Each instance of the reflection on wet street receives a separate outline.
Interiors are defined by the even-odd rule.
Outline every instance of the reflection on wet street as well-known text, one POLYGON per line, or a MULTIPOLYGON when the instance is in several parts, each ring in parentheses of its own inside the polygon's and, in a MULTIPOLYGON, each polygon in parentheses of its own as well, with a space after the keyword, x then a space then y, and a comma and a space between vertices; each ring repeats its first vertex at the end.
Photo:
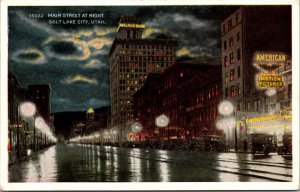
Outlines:
POLYGON ((222 181, 231 182, 244 181, 248 182, 255 181, 292 181, 292 159, 280 156, 274 153, 268 156, 252 156, 251 154, 233 153, 212 153, 181 151, 171 151, 121 148, 105 146, 68 144, 58 144, 21 162, 18 162, 9 167, 9 182, 112 182, 110 181, 125 182, 129 181, 136 182, 209 182, 222 181))

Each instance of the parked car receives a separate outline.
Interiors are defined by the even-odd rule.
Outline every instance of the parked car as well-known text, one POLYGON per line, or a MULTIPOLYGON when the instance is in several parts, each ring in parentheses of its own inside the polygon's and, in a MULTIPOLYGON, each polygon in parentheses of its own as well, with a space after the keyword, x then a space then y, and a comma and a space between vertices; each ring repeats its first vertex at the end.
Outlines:
POLYGON ((278 147, 277 151, 279 155, 283 155, 292 154, 292 135, 291 133, 287 133, 283 135, 282 140, 281 146, 278 146, 278 147))
POLYGON ((273 151, 273 144, 272 139, 273 141, 273 135, 267 134, 257 133, 253 133, 255 134, 251 134, 251 152, 253 155, 258 152, 264 153, 266 155, 273 151))
POLYGON ((204 137, 203 135, 204 147, 204 151, 210 151, 223 152, 227 152, 229 149, 228 145, 226 145, 224 138, 220 136, 216 135, 205 135, 204 137))

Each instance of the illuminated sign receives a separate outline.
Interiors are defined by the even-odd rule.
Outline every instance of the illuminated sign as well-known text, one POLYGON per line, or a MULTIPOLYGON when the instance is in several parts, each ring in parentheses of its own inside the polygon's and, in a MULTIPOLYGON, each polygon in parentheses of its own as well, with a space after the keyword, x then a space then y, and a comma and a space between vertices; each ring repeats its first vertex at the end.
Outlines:
POLYGON ((278 74, 278 68, 284 66, 286 59, 287 59, 285 54, 279 53, 271 53, 257 52, 254 57, 253 59, 254 63, 254 66, 258 68, 261 72, 261 73, 256 76, 256 84, 257 88, 267 89, 274 88, 282 88, 284 85, 283 76, 278 74))
POLYGON ((281 115, 280 117, 280 114, 275 114, 273 115, 269 115, 263 116, 252 118, 248 118, 246 119, 246 123, 255 123, 259 122, 272 120, 276 120, 280 119, 281 115))
POLYGON ((257 81, 256 83, 257 87, 264 88, 282 88, 284 85, 283 81, 283 77, 280 75, 273 75, 259 74, 257 77, 257 81))
POLYGON ((286 60, 286 55, 284 54, 271 54, 261 53, 257 53, 255 57, 256 62, 257 61, 272 62, 285 62, 286 60))
POLYGON ((247 124, 258 123, 267 121, 276 120, 291 120, 292 118, 292 114, 283 114, 285 115, 278 114, 274 114, 272 115, 268 115, 252 118, 247 118, 246 121, 247 124))
POLYGON ((118 27, 118 31, 121 27, 126 28, 141 28, 141 29, 145 28, 145 25, 143 24, 127 23, 120 23, 118 27))

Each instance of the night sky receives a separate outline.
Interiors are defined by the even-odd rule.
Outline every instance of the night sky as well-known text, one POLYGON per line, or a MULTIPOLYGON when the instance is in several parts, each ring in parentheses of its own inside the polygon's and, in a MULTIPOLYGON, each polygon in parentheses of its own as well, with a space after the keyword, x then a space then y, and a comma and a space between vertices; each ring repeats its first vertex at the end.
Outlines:
POLYGON ((92 7, 9 7, 9 68, 17 77, 22 87, 26 87, 30 84, 49 83, 52 89, 52 112, 71 111, 81 111, 86 110, 90 107, 98 107, 110 105, 109 86, 109 50, 116 35, 116 31, 121 15, 137 16, 146 26, 142 38, 170 38, 178 40, 179 44, 177 55, 178 59, 206 57, 220 57, 220 22, 222 18, 235 8, 226 6, 144 6, 136 7, 116 6, 92 7), (90 14, 94 14, 92 19, 90 14), (31 14, 35 14, 33 18, 31 14))

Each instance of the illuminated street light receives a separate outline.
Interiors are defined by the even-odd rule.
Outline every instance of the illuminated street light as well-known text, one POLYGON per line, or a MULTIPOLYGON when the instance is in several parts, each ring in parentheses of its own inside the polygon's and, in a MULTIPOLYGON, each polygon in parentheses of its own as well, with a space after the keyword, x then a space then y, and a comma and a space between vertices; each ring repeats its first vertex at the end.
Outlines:
POLYGON ((137 122, 133 122, 135 123, 132 123, 131 128, 132 131, 136 133, 140 131, 141 131, 142 127, 143 126, 139 123, 137 122))
POLYGON ((272 88, 274 89, 267 89, 265 92, 266 95, 270 97, 271 96, 275 95, 276 93, 276 89, 272 88))
POLYGON ((169 129, 170 120, 169 119, 166 115, 163 114, 161 115, 157 117, 156 116, 155 123, 157 127, 166 127, 168 126, 167 132, 168 138, 168 140, 170 136, 169 129))
POLYGON ((23 115, 25 117, 33 117, 35 115, 36 111, 36 107, 34 103, 30 102, 25 102, 21 104, 19 108, 20 108, 20 112, 22 116, 23 115))
POLYGON ((164 127, 168 126, 169 122, 169 118, 165 115, 163 114, 161 115, 157 117, 156 116, 155 123, 158 128, 159 127, 164 127))
MULTIPOLYGON (((19 111, 22 116, 26 118, 33 118, 33 125, 34 123, 34 117, 36 113, 36 105, 34 103, 30 102, 24 102, 19 105, 19 111)), ((33 141, 34 145, 34 152, 36 148, 36 142, 35 127, 33 127, 34 134, 33 137, 34 143, 33 141)), ((19 129, 16 130, 19 131, 19 129)), ((19 138, 18 136, 17 138, 19 138)))
POLYGON ((233 105, 230 101, 226 100, 223 100, 218 106, 218 111, 221 115, 225 116, 222 120, 218 120, 221 122, 217 122, 217 124, 216 125, 220 127, 227 127, 227 129, 234 128, 235 138, 235 151, 237 151, 238 150, 237 145, 237 132, 235 122, 235 117, 229 117, 235 110, 234 106, 233 105))
POLYGON ((230 115, 234 112, 234 108, 233 104, 229 101, 225 100, 226 101, 222 101, 218 106, 218 110, 221 115, 230 115))
POLYGON ((40 130, 44 129, 46 124, 43 118, 42 117, 39 117, 35 118, 35 127, 40 130))

